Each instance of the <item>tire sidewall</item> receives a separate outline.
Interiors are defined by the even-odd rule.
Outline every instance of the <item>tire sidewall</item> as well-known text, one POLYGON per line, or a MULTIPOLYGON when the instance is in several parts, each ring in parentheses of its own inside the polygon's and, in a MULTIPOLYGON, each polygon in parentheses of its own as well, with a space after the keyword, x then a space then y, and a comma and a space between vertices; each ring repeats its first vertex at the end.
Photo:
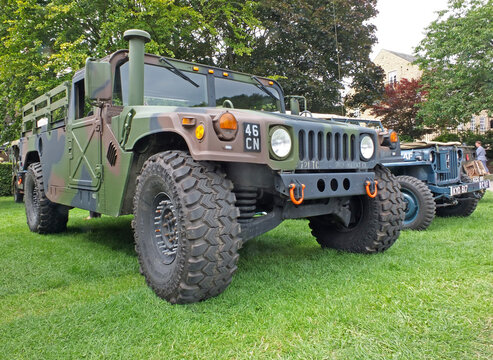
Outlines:
POLYGON ((167 296, 173 293, 175 289, 179 286, 181 278, 183 274, 186 256, 190 250, 190 245, 185 236, 182 207, 177 189, 177 185, 170 174, 170 169, 165 169, 164 173, 159 173, 161 168, 154 164, 151 167, 144 170, 140 193, 141 195, 137 201, 137 206, 135 210, 135 231, 139 233, 136 239, 138 248, 141 255, 143 269, 149 278, 148 280, 161 289, 168 289, 168 294, 163 293, 162 296, 167 296), (176 257, 172 263, 168 265, 164 264, 159 256, 159 254, 154 236, 154 210, 152 206, 155 196, 161 193, 165 193, 171 201, 174 207, 174 213, 177 223, 176 227, 177 231, 178 245, 176 257))
POLYGON ((24 187, 25 191, 25 206, 27 222, 29 227, 32 232, 37 232, 40 222, 40 208, 39 200, 40 192, 39 185, 36 178, 36 175, 31 165, 26 174, 25 179, 25 183, 24 187), (38 198, 38 204, 35 203, 33 197, 35 188, 37 190, 38 198))

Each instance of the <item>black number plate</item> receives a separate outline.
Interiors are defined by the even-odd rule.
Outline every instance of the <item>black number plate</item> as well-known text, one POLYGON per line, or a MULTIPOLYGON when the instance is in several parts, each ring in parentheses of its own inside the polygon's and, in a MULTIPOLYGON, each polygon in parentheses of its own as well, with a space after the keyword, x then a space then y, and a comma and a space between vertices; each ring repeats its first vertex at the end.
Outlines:
POLYGON ((253 123, 243 123, 244 135, 244 150, 247 152, 261 152, 261 144, 260 125, 253 123))

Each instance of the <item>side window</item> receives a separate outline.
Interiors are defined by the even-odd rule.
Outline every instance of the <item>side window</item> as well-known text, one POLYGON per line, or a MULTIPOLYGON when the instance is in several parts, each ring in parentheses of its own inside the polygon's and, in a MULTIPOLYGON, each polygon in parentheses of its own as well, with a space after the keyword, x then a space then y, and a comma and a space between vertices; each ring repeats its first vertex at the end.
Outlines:
POLYGON ((74 94, 75 119, 80 119, 92 115, 92 107, 89 101, 85 97, 84 78, 75 83, 74 86, 75 93, 74 94))

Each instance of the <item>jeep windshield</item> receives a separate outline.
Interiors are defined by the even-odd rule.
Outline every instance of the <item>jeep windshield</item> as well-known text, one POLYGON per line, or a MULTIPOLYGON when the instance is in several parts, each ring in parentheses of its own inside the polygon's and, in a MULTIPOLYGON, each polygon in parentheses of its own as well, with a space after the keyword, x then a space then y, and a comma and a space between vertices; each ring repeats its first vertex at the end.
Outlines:
MULTIPOLYGON (((222 78, 211 75, 183 71, 188 79, 181 76, 165 65, 161 66, 145 64, 144 71, 144 105, 159 106, 200 107, 212 107, 245 109, 261 111, 280 112, 281 108, 280 96, 277 90, 270 88, 266 91, 265 87, 253 79, 251 83, 227 78, 222 78), (213 87, 215 91, 215 97, 213 102, 208 93, 213 87)), ((129 67, 128 62, 121 65, 116 71, 114 84, 113 101, 114 105, 128 105, 129 67)))

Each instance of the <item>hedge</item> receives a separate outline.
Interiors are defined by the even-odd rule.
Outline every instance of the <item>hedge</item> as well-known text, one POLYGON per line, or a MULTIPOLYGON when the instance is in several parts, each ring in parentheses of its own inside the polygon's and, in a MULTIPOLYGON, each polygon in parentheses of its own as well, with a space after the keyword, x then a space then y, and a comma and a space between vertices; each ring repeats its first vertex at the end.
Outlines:
POLYGON ((8 196, 12 195, 11 191, 12 171, 12 164, 8 162, 2 162, 4 163, 0 163, 0 196, 8 196))

